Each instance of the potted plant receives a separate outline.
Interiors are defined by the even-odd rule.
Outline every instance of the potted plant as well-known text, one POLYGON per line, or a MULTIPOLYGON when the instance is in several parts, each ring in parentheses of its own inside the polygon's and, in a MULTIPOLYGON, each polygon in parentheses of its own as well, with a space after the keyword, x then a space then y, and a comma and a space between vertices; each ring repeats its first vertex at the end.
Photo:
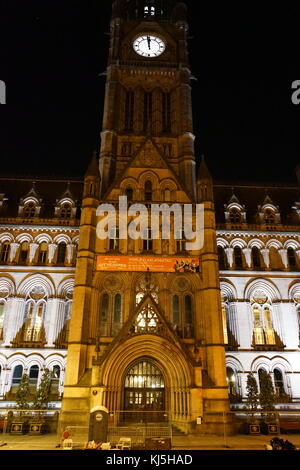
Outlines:
POLYGON ((259 397, 260 407, 262 411, 262 428, 265 434, 279 434, 279 428, 276 416, 276 413, 272 413, 272 411, 275 411, 275 404, 277 399, 270 374, 264 370, 261 370, 260 375, 260 392, 259 397))
POLYGON ((29 405, 28 401, 30 392, 29 387, 29 377, 27 374, 23 374, 19 385, 16 392, 16 406, 20 411, 17 416, 13 416, 11 421, 9 433, 14 434, 23 434, 27 432, 28 428, 28 418, 23 411, 29 409, 29 405))
POLYGON ((247 377, 247 383, 246 387, 247 393, 246 408, 250 413, 249 418, 247 424, 247 432, 250 434, 260 434, 260 425, 258 419, 254 417, 257 412, 258 408, 259 400, 258 388, 256 380, 253 374, 251 372, 247 377))
POLYGON ((36 391, 31 408, 33 410, 38 410, 30 420, 29 425, 29 434, 40 434, 44 432, 46 423, 44 418, 43 418, 41 410, 46 409, 49 399, 51 383, 52 373, 47 369, 45 369, 39 386, 36 391))

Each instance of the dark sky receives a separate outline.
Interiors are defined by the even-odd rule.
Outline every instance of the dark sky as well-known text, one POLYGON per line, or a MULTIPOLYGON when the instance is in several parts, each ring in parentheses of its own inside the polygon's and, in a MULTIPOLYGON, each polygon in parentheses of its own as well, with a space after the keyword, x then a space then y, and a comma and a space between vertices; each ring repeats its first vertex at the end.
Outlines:
MULTIPOLYGON (((219 180, 259 180, 294 181, 294 167, 300 160, 300 106, 293 105, 291 99, 291 83, 300 78, 299 62, 300 58, 299 40, 300 14, 290 5, 277 7, 273 5, 263 12, 260 3, 239 2, 240 7, 228 6, 229 2, 223 2, 222 8, 215 2, 206 3, 194 0, 187 2, 190 6, 190 56, 193 75, 198 79, 193 82, 194 123, 197 159, 203 152, 214 177, 219 180)), ((7 105, 0 108, 0 141, 1 173, 7 174, 83 176, 92 151, 99 146, 105 79, 101 74, 106 69, 111 0, 27 0, 0 0, 0 80, 5 80, 7 87, 7 105)))

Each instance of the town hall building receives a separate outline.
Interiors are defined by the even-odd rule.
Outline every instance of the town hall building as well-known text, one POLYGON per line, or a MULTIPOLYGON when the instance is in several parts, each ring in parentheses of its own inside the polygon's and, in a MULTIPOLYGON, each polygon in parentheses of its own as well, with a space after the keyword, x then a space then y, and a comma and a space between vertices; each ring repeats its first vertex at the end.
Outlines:
MULTIPOLYGON (((227 411, 242 408, 246 395, 246 376, 252 371, 259 387, 260 370, 270 372, 277 395, 277 409, 300 409, 300 169, 294 184, 229 183, 214 181, 205 158, 195 154, 192 111, 191 75, 188 52, 188 23, 185 3, 172 0, 117 0, 113 3, 100 152, 93 155, 83 179, 58 180, 41 178, 34 181, 0 178, 0 404, 12 403, 23 373, 28 373, 33 387, 37 386, 45 367, 53 371, 52 398, 54 407, 60 410, 60 426, 88 426, 92 410, 101 409, 123 422, 160 422, 166 419, 185 433, 221 432, 227 411), (184 223, 179 226, 174 213, 169 238, 163 238, 160 218, 158 238, 153 236, 150 216, 146 216, 146 226, 142 238, 121 237, 119 225, 110 226, 107 239, 99 238, 99 224, 106 212, 100 213, 99 207, 114 207, 117 221, 121 221, 120 198, 125 197, 129 205, 142 205, 150 210, 153 205, 203 207, 203 245, 188 251, 184 223)), ((136 217, 128 211, 128 225, 136 217)))

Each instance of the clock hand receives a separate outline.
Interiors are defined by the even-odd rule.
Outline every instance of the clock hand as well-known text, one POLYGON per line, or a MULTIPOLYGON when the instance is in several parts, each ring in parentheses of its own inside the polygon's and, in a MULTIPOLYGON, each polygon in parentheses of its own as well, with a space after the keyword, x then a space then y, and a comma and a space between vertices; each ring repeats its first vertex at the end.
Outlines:
POLYGON ((149 50, 151 50, 151 39, 148 35, 147 37, 148 45, 149 50))

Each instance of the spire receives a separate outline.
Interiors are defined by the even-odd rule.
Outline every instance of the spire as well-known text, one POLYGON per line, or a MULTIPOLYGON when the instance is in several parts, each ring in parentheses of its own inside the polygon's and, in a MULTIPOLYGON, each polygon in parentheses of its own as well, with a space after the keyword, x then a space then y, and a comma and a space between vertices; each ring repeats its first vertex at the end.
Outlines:
POLYGON ((90 177, 95 177, 100 179, 99 165, 97 152, 95 150, 92 155, 92 157, 86 172, 85 174, 85 178, 90 177))
POLYGON ((72 200, 74 199, 72 193, 70 189, 70 182, 68 181, 67 183, 67 187, 63 194, 62 195, 60 199, 68 198, 72 200))
POLYGON ((230 199, 228 203, 228 205, 235 203, 241 205, 239 200, 237 196, 236 196, 234 192, 234 188, 232 188, 232 194, 230 199))
POLYGON ((100 175, 98 155, 96 151, 94 151, 89 165, 85 175, 84 194, 84 198, 88 198, 99 199, 100 193, 100 183, 101 179, 100 175))
POLYGON ((213 201, 213 183, 211 174, 206 164, 205 157, 206 156, 202 155, 198 174, 197 183, 197 196, 198 202, 209 202, 213 201))
POLYGON ((203 156, 202 154, 201 159, 198 175, 198 181, 201 180, 212 180, 212 177, 210 172, 208 168, 206 162, 204 154, 203 156))

